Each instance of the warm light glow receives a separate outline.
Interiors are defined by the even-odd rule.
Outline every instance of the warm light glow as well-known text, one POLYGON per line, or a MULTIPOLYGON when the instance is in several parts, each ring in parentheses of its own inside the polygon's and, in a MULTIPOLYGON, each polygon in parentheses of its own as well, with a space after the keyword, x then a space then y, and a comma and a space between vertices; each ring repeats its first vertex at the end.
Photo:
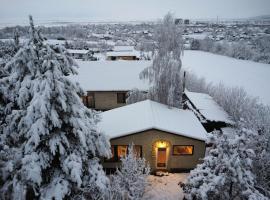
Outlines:
POLYGON ((193 146, 189 145, 177 145, 173 147, 173 154, 176 155, 192 155, 193 153, 193 146))
POLYGON ((167 147, 167 143, 163 141, 158 141, 157 144, 158 149, 159 148, 163 148, 167 147))

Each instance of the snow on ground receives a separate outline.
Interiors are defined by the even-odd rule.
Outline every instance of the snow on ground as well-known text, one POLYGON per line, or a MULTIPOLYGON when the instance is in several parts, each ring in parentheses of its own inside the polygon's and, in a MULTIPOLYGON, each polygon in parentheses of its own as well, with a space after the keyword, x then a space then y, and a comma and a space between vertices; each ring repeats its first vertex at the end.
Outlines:
POLYGON ((178 184, 180 181, 185 182, 187 177, 190 173, 169 173, 169 175, 160 177, 151 175, 148 178, 149 182, 149 186, 146 187, 146 190, 144 195, 142 199, 145 200, 182 200, 183 198, 183 192, 179 185, 178 184))
POLYGON ((265 64, 249 61, 240 60, 224 56, 212 54, 210 53, 199 51, 185 50, 183 58, 183 67, 188 70, 192 71, 199 76, 204 77, 207 82, 212 82, 216 84, 222 82, 228 86, 238 86, 242 87, 251 95, 257 97, 264 103, 270 105, 270 64, 265 64))

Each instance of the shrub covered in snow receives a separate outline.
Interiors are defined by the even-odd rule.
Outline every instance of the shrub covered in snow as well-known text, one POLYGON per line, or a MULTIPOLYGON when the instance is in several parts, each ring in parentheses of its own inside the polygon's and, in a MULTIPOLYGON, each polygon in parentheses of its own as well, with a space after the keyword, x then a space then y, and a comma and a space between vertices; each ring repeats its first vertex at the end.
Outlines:
POLYGON ((3 94, 7 100, 5 107, 5 115, 1 140, 2 147, 1 152, 1 199, 54 199, 75 198, 80 199, 93 197, 96 193, 104 193, 108 181, 99 162, 98 156, 108 157, 110 155, 109 148, 109 142, 103 134, 97 131, 96 125, 100 119, 98 113, 88 109, 84 106, 79 96, 84 92, 77 84, 72 83, 67 76, 76 73, 74 60, 68 56, 68 52, 62 46, 55 46, 51 47, 44 43, 40 33, 34 28, 32 17, 30 17, 30 41, 20 49, 14 57, 5 67, 9 75, 1 79, 0 83, 3 88, 3 94))
POLYGON ((111 182, 109 190, 109 199, 121 199, 138 200, 142 198, 145 188, 147 184, 147 176, 149 175, 150 171, 149 165, 146 162, 144 158, 140 158, 138 154, 137 156, 135 153, 133 144, 128 146, 128 153, 126 156, 121 158, 121 167, 116 172, 116 174, 111 176, 111 182))

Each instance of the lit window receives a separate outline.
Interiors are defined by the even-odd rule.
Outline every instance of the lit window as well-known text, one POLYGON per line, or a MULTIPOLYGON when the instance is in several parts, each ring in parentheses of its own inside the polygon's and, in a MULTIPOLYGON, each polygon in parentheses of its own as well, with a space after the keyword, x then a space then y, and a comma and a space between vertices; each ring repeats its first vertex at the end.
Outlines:
POLYGON ((127 146, 117 146, 117 151, 118 159, 120 160, 121 157, 125 157, 127 153, 127 146))
MULTIPOLYGON (((105 162, 117 162, 121 160, 121 157, 125 157, 127 155, 128 151, 128 145, 111 145, 111 147, 112 157, 109 159, 105 159, 105 162)), ((138 157, 142 157, 142 146, 138 145, 135 145, 134 148, 134 152, 137 158, 138 157)))
POLYGON ((193 149, 194 147, 190 145, 177 145, 173 146, 173 155, 192 155, 193 153, 193 149))
POLYGON ((122 92, 121 93, 117 93, 117 103, 126 103, 126 93, 122 92))

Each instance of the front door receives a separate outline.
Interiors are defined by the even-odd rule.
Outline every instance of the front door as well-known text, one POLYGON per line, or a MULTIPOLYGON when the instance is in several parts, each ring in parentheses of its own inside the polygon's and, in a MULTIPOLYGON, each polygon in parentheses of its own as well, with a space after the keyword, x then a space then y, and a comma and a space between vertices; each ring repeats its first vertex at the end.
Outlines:
POLYGON ((166 148, 158 148, 157 151, 157 168, 164 168, 168 167, 166 165, 167 158, 166 157, 166 148))

